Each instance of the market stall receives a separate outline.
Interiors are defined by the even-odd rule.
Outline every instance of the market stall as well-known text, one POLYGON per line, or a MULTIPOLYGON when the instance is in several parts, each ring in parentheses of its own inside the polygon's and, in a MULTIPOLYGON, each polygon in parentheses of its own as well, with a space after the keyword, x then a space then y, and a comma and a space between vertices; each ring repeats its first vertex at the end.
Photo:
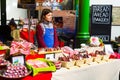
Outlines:
MULTIPOLYGON (((1 51, 0 58, 0 80, 5 80, 9 79, 11 80, 15 79, 24 80, 119 80, 120 62, 120 54, 116 53, 117 54, 111 54, 104 52, 104 44, 102 40, 97 37, 93 36, 89 39, 86 43, 80 44, 76 42, 79 46, 77 49, 73 49, 73 44, 70 42, 74 43, 74 40, 73 40, 75 28, 76 22, 76 14, 74 10, 65 11, 61 11, 61 5, 57 3, 63 1, 61 0, 51 0, 49 1, 47 0, 43 3, 44 0, 35 0, 40 2, 26 3, 22 4, 21 2, 21 7, 28 9, 28 19, 25 19, 24 24, 22 22, 22 28, 20 24, 21 32, 21 38, 23 39, 18 40, 14 40, 10 42, 10 46, 7 46, 1 42, 0 43, 0 53, 1 51), (37 21, 37 20, 30 19, 30 8, 35 9, 35 3, 36 3, 38 10, 42 10, 45 7, 49 8, 56 11, 53 12, 54 16, 53 16, 56 22, 56 25, 60 27, 58 31, 63 38, 68 38, 66 41, 70 40, 68 44, 70 45, 63 45, 52 48, 44 47, 46 48, 38 48, 35 44, 34 46, 35 41, 33 40, 34 38, 37 21), (66 36, 63 36, 63 33, 68 33, 66 35, 64 34, 66 36), (68 37, 71 32, 73 35, 70 35, 70 38, 68 37), (63 14, 65 15, 60 15, 63 14)), ((62 43, 62 39, 61 37, 61 41, 62 43)))
POLYGON ((99 38, 95 37, 91 37, 88 41, 89 46, 84 44, 82 44, 82 47, 77 49, 73 49, 68 46, 59 47, 55 48, 38 48, 36 47, 31 43, 24 40, 18 41, 12 41, 11 46, 6 46, 5 44, 1 43, 0 48, 0 53, 1 51, 0 58, 0 79, 11 79, 30 80, 74 80, 89 80, 87 79, 94 80, 104 80, 102 79, 109 80, 117 80, 119 79, 120 61, 118 58, 120 58, 120 55, 116 53, 117 54, 112 55, 108 54, 103 51, 104 45, 102 41, 99 38))

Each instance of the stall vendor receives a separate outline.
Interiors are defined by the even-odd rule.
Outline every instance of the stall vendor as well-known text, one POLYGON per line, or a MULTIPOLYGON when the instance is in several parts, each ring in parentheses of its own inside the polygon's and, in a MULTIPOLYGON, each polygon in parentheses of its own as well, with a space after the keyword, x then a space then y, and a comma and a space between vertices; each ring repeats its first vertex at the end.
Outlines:
POLYGON ((41 20, 39 24, 37 25, 36 30, 36 35, 39 49, 40 48, 47 48, 45 47, 49 48, 58 47, 59 41, 58 43, 58 38, 56 30, 56 28, 53 23, 52 16, 52 11, 49 9, 43 9, 43 10, 41 14, 41 20))

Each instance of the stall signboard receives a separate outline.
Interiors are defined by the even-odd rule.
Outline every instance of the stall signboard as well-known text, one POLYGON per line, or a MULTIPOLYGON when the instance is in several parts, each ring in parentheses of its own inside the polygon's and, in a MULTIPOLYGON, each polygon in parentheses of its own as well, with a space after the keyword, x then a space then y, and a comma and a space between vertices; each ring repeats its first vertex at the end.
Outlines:
POLYGON ((112 14, 112 5, 92 5, 91 8, 91 18, 90 33, 91 36, 96 36, 102 39, 104 43, 110 43, 111 37, 111 28, 112 16, 111 18, 112 14))
POLYGON ((35 4, 35 0, 20 0, 21 4, 35 4))
POLYGON ((35 0, 36 2, 41 3, 45 1, 46 0, 35 0))
POLYGON ((36 4, 35 0, 18 0, 18 7, 17 5, 18 8, 29 9, 35 9, 36 8, 36 4))

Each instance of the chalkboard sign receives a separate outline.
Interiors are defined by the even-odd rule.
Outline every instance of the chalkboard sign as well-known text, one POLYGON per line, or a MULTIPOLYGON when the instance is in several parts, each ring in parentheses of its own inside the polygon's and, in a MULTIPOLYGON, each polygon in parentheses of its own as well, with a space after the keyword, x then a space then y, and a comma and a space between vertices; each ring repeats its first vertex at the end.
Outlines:
POLYGON ((104 43, 110 43, 111 39, 111 28, 112 14, 112 5, 92 5, 91 8, 91 19, 90 34, 92 36, 96 36, 102 39, 104 43))
POLYGON ((110 24, 110 23, 111 18, 110 20, 111 11, 112 9, 110 8, 112 8, 111 5, 93 5, 92 8, 92 23, 95 24, 110 24))

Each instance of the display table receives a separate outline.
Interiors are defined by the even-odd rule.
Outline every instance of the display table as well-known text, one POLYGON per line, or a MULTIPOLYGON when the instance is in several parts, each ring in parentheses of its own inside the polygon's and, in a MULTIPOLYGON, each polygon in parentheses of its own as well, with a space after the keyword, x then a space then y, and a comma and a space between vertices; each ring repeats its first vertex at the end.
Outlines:
POLYGON ((59 70, 58 70, 52 74, 52 79, 50 80, 119 80, 120 63, 120 59, 115 59, 113 60, 112 60, 109 62, 102 63, 98 64, 89 65, 87 66, 83 66, 78 68, 78 67, 70 69, 62 68, 59 70))
POLYGON ((22 79, 19 80, 51 80, 52 74, 51 72, 46 72, 44 73, 39 73, 38 75, 34 76, 32 76, 30 75, 22 79))
POLYGON ((52 72, 43 72, 45 73, 40 73, 35 76, 29 75, 23 78, 12 78, 14 79, 10 78, 5 78, 0 76, 0 80, 51 80, 52 74, 52 72))

